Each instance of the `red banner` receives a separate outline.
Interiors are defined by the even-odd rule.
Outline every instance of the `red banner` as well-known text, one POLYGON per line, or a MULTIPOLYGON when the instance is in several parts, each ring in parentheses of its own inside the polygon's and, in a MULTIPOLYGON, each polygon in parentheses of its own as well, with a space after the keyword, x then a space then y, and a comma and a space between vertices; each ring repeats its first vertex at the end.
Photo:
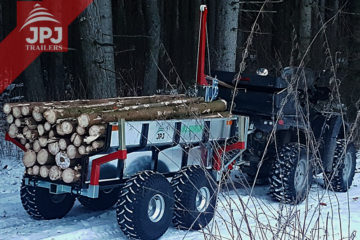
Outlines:
POLYGON ((80 13, 82 13, 93 0, 44 0, 42 1, 23 1, 17 3, 17 26, 0 44, 0 94, 34 61, 42 52, 66 52, 68 49, 68 27, 80 13))

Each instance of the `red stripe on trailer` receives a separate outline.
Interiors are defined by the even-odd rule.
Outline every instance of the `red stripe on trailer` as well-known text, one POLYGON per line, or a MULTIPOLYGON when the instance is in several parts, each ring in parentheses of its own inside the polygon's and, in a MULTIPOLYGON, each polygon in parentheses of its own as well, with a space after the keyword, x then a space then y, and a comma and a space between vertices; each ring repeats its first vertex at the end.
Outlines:
POLYGON ((199 32, 200 32, 198 50, 197 74, 197 84, 204 86, 208 85, 204 71, 205 69, 205 55, 206 35, 206 27, 207 11, 208 11, 206 6, 205 5, 201 5, 200 12, 201 16, 201 20, 199 32))
MULTIPOLYGON (((224 150, 226 152, 238 149, 241 150, 245 149, 245 142, 236 142, 236 143, 229 145, 226 146, 225 149, 222 147, 217 149, 216 154, 214 157, 213 165, 213 169, 217 171, 221 170, 221 158, 223 154, 224 150)), ((229 167, 229 169, 232 169, 232 164, 230 164, 229 167)))
POLYGON ((19 142, 13 138, 10 137, 8 133, 6 133, 5 136, 5 140, 8 141, 12 142, 14 144, 18 147, 25 152, 28 150, 19 142))
POLYGON ((92 161, 92 165, 90 181, 90 185, 99 185, 100 172, 100 168, 102 164, 109 162, 116 159, 125 160, 127 157, 127 150, 119 150, 119 151, 112 153, 96 159, 92 161))

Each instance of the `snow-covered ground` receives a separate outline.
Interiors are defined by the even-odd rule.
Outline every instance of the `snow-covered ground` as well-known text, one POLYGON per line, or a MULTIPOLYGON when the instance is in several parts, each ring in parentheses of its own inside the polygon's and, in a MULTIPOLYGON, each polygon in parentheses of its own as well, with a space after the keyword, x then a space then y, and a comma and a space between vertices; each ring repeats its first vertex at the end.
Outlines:
MULTIPOLYGON (((323 189, 321 178, 315 180, 308 200, 297 206, 284 205, 272 201, 267 193, 267 186, 256 186, 251 193, 253 197, 249 197, 249 189, 239 186, 235 189, 222 190, 215 220, 202 232, 194 232, 180 231, 171 227, 161 239, 257 239, 350 239, 357 239, 356 233, 360 231, 360 176, 358 168, 353 185, 348 193, 338 193, 328 192, 323 189), (324 238, 326 232, 329 238, 324 238)), ((23 209, 21 203, 19 193, 21 177, 24 170, 18 157, 0 159, 0 239, 87 239, 91 240, 102 239, 126 239, 117 225, 114 209, 100 212, 93 212, 83 208, 78 202, 66 217, 58 220, 38 221, 31 219, 23 209)), ((360 158, 358 158, 358 166, 360 166, 360 158)))

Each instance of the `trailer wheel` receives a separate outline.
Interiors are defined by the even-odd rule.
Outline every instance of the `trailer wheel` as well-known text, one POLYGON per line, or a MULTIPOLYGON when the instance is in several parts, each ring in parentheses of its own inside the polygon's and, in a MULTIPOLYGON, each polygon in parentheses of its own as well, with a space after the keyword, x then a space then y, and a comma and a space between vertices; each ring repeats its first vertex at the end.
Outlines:
POLYGON ((174 176, 171 182, 174 190, 175 202, 173 222, 176 228, 187 229, 198 230, 207 226, 209 222, 213 219, 217 196, 212 180, 200 166, 187 166, 174 176))
POLYGON ((293 204, 297 204, 303 201, 307 196, 311 186, 313 174, 311 161, 309 161, 306 151, 305 146, 297 143, 287 143, 279 150, 278 155, 275 159, 270 174, 270 193, 273 198, 274 199, 280 202, 293 204))
POLYGON ((352 184, 355 173, 356 163, 356 151, 353 143, 349 143, 346 148, 346 142, 345 138, 337 141, 337 145, 335 149, 333 163, 333 168, 331 172, 326 174, 325 181, 329 187, 329 189, 338 192, 345 192, 349 189, 352 184), (344 151, 346 150, 346 154, 344 151))
POLYGON ((126 236, 133 239, 144 239, 148 240, 157 239, 163 235, 169 227, 173 213, 174 198, 171 186, 167 179, 163 175, 149 171, 144 171, 127 180, 121 192, 117 206, 116 212, 118 224, 126 236))
POLYGON ((97 211, 98 210, 105 210, 112 207, 118 200, 119 194, 121 189, 119 188, 111 188, 113 189, 100 190, 99 193, 99 197, 97 198, 90 198, 82 196, 78 197, 79 202, 85 207, 89 209, 97 211))
POLYGON ((75 201, 75 197, 69 193, 61 194, 51 194, 48 189, 38 187, 26 186, 23 179, 20 192, 22 204, 27 213, 33 218, 37 220, 46 219, 46 220, 62 218, 71 210, 73 206, 75 201))

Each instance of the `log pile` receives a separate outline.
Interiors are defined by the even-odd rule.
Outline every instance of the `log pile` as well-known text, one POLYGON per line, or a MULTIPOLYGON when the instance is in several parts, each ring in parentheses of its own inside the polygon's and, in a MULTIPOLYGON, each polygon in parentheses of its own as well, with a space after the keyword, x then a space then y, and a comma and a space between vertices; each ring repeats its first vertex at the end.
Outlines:
POLYGON ((6 115, 6 120, 9 124, 8 135, 20 142, 27 150, 23 157, 23 163, 26 168, 26 174, 35 175, 54 180, 61 180, 67 183, 76 182, 80 177, 80 170, 79 159, 100 149, 104 146, 107 127, 108 122, 116 122, 122 118, 128 121, 135 120, 149 120, 193 117, 201 115, 205 115, 226 110, 226 102, 220 100, 209 103, 205 103, 202 98, 190 98, 183 95, 157 96, 117 98, 84 100, 20 103, 8 103, 4 105, 3 110, 6 115))

